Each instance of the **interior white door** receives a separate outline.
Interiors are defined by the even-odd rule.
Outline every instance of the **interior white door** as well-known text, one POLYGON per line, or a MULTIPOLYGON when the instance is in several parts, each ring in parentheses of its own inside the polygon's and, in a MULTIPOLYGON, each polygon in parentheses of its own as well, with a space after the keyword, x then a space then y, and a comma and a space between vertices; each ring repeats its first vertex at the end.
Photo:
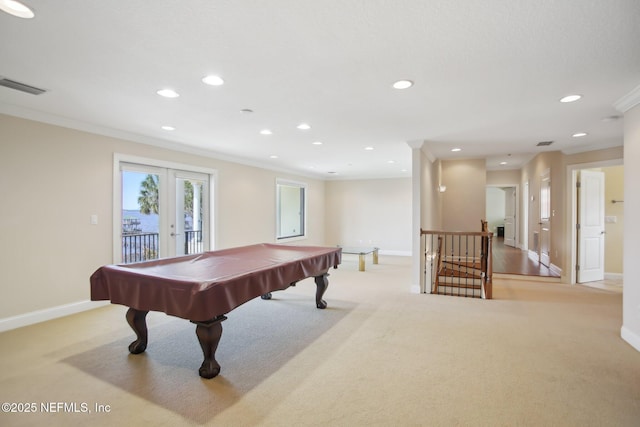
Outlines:
POLYGON ((511 187, 509 188, 505 188, 504 195, 505 193, 505 207, 504 230, 504 245, 515 247, 516 245, 516 229, 515 225, 516 211, 516 187, 511 187))
POLYGON ((578 257, 577 282, 582 283, 603 280, 604 276, 605 217, 604 212, 604 172, 582 170, 579 175, 578 208, 578 257))
POLYGON ((551 190, 550 173, 548 169, 541 175, 540 190, 540 249, 539 260, 541 264, 547 267, 550 267, 550 248, 551 224, 550 220, 551 216, 551 190))

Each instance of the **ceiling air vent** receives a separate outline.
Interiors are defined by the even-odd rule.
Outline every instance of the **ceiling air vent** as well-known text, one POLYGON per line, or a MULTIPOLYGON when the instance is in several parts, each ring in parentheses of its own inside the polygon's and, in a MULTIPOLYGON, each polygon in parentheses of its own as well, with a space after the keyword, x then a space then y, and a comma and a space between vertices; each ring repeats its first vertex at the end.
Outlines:
POLYGON ((24 92, 35 95, 38 95, 46 92, 46 90, 35 87, 22 83, 8 79, 0 77, 0 86, 2 86, 24 92))
POLYGON ((540 141, 542 142, 538 142, 536 146, 548 146, 552 144, 554 142, 552 141, 540 141))

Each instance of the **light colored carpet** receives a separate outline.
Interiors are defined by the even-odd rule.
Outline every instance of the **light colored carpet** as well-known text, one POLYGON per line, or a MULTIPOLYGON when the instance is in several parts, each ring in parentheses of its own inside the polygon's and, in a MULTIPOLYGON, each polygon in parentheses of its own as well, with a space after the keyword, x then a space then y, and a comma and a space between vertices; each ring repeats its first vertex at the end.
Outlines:
POLYGON ((410 267, 408 258, 381 256, 379 265, 367 265, 367 272, 357 272, 357 257, 346 256, 342 267, 331 272, 329 288, 325 296, 330 308, 317 311, 314 302, 315 284, 309 279, 283 292, 275 293, 273 301, 254 300, 229 313, 216 357, 222 366, 220 377, 203 381, 196 372, 203 358, 191 322, 157 313, 149 313, 149 347, 143 355, 129 355, 126 345, 135 338, 124 318, 126 307, 112 306, 0 334, 0 391, 2 402, 36 402, 38 413, 24 414, 0 413, 1 426, 64 425, 117 425, 306 426, 640 426, 640 354, 620 338, 622 301, 620 293, 585 287, 526 280, 496 279, 493 301, 410 293, 410 267), (91 413, 41 413, 40 404, 49 402, 86 403, 91 413), (95 413, 95 404, 109 405, 110 412, 95 413))

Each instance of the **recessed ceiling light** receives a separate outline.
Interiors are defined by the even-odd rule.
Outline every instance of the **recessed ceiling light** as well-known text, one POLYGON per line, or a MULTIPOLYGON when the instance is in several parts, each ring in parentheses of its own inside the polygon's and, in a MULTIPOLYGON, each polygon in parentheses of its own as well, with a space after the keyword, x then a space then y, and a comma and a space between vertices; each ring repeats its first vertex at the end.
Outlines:
POLYGON ((239 111, 244 114, 253 113, 253 110, 246 108, 239 111))
POLYGON ((393 83, 393 88, 398 89, 406 89, 412 86, 413 84, 413 82, 409 80, 400 80, 393 83))
POLYGON ((161 128, 164 130, 168 131, 172 131, 176 129, 175 127, 171 126, 162 126, 161 128))
POLYGON ((407 172, 407 169, 402 169, 399 171, 403 172, 407 172))
POLYGON ((9 14, 20 18, 29 19, 33 18, 35 15, 33 11, 30 8, 19 2, 14 0, 0 0, 0 10, 2 10, 9 14))
POLYGON ((574 134, 571 136, 575 138, 586 136, 588 134, 584 132, 579 132, 574 134))
POLYGON ((454 148, 450 150, 453 152, 457 152, 461 151, 461 148, 454 148))
POLYGON ((505 165, 508 163, 505 161, 501 162, 500 161, 500 165, 505 165))
POLYGON ((374 148, 370 146, 366 147, 365 146, 364 150, 369 151, 375 150, 374 149, 374 148))
POLYGON ((224 84, 224 80, 220 77, 216 75, 208 75, 202 79, 203 83, 213 86, 219 86, 224 84))
POLYGON ((331 174, 337 174, 337 172, 335 171, 329 171, 326 173, 331 174))
POLYGON ((175 98, 179 97, 179 94, 173 90, 171 89, 162 89, 157 91, 157 94, 163 97, 168 98, 175 98))
POLYGON ((276 155, 271 155, 270 158, 272 159, 276 159, 279 157, 276 155))
POLYGON ((564 103, 568 103, 576 101, 580 99, 581 97, 581 95, 573 94, 575 95, 569 95, 564 97, 560 99, 560 102, 564 103))
POLYGON ((396 162, 393 160, 388 160, 387 163, 389 164, 393 164, 396 162))
POLYGON ((307 130, 311 129, 311 126, 309 124, 305 123, 302 123, 298 125, 297 128, 301 130, 307 130))
POLYGON ((268 129, 264 129, 260 131, 260 134, 265 135, 271 135, 272 133, 272 131, 268 129))
POLYGON ((321 145, 324 144, 320 141, 315 141, 311 144, 316 145, 321 145))

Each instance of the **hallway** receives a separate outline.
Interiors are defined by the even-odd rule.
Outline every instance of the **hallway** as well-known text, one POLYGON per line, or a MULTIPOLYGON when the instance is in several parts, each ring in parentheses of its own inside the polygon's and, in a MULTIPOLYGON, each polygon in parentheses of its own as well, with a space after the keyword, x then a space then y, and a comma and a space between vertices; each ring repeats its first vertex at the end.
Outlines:
MULTIPOLYGON (((503 238, 495 238, 493 244, 493 273, 498 274, 506 274, 526 276, 543 277, 554 279, 559 279, 559 276, 543 265, 536 262, 527 256, 527 252, 516 248, 504 245, 503 238)), ((619 293, 623 293, 623 282, 622 277, 614 277, 607 277, 601 281, 579 283, 578 285, 610 291, 619 293)))
POLYGON ((527 251, 522 250, 509 246, 504 245, 504 238, 498 237, 493 240, 493 272, 496 273, 548 277, 559 278, 560 276, 552 271, 547 267, 529 258, 527 251))

